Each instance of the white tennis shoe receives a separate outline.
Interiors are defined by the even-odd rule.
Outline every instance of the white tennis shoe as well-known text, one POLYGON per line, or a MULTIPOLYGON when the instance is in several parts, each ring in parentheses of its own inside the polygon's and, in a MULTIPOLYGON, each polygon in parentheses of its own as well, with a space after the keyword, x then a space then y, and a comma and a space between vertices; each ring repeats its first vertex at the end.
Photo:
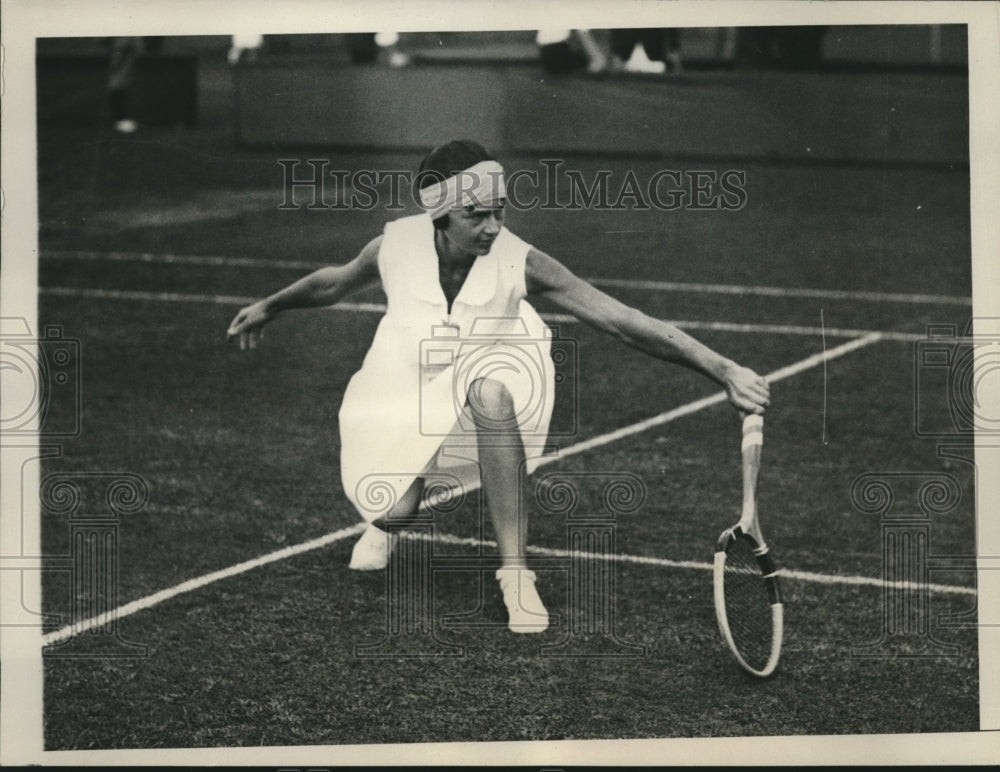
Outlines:
POLYGON ((354 570, 371 571, 383 569, 387 567, 390 550, 389 536, 387 532, 373 525, 369 524, 353 548, 349 568, 354 570))
POLYGON ((516 633, 540 633, 547 629, 549 622, 549 616, 535 588, 536 574, 529 569, 513 567, 497 569, 496 574, 509 615, 509 629, 516 633))

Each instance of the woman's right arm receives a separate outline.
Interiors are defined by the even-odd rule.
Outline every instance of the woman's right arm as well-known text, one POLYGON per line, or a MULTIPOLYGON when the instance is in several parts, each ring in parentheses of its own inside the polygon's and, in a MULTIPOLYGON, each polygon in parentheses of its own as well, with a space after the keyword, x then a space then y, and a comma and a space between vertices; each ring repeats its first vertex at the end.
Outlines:
POLYGON ((379 279, 378 254, 382 239, 380 235, 367 244, 355 259, 344 265, 323 267, 277 292, 240 310, 231 323, 227 332, 228 340, 238 336, 241 350, 255 347, 262 334, 262 328, 282 311, 293 309, 333 305, 352 293, 374 283, 379 279))

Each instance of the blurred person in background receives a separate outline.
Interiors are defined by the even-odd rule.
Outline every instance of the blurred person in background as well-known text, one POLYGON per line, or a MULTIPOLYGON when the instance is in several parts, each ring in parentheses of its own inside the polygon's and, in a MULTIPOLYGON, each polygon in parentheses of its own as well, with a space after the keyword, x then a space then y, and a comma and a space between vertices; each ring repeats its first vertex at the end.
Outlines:
POLYGON ((143 55, 154 55, 162 52, 165 36, 127 36, 105 38, 105 44, 109 53, 109 64, 106 84, 107 98, 112 126, 118 132, 127 134, 134 133, 139 127, 135 112, 135 96, 137 72, 137 63, 143 55))
POLYGON ((105 42, 109 52, 109 65, 107 79, 107 98, 111 121, 113 128, 120 133, 134 133, 138 128, 138 124, 134 117, 132 98, 135 74, 135 64, 143 48, 143 41, 142 37, 109 37, 105 42))
POLYGON ((391 31, 372 33, 347 33, 346 38, 351 60, 354 64, 383 64, 393 67, 404 67, 410 63, 411 57, 399 48, 400 38, 399 33, 391 31))
POLYGON ((536 42, 543 67, 552 74, 563 74, 583 69, 591 73, 600 73, 608 68, 609 58, 590 30, 546 29, 537 31, 536 42))
POLYGON ((240 62, 252 62, 256 60, 259 52, 263 46, 265 37, 261 34, 238 34, 232 36, 230 48, 228 52, 227 59, 230 65, 235 65, 240 62))
POLYGON ((610 44, 613 69, 641 73, 649 73, 680 72, 682 67, 681 46, 681 30, 677 28, 625 28, 611 30, 610 44))

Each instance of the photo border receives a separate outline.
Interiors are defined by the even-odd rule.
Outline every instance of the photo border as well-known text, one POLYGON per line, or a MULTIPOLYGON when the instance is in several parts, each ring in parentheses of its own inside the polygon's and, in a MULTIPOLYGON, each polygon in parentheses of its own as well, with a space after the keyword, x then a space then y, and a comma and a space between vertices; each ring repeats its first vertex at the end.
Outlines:
MULTIPOLYGON (((476 13, 458 15, 455 2, 307 2, 213 1, 210 14, 203 3, 186 0, 69 3, 46 0, 5 0, 2 5, 3 79, 2 195, 3 213, 1 315, 25 317, 37 331, 37 206, 34 42, 37 37, 156 33, 169 35, 228 34, 266 29, 271 33, 367 31, 384 27, 412 31, 539 29, 564 23, 571 7, 574 24, 595 29, 621 26, 621 1, 471 3, 476 13)), ((100 751, 42 751, 41 630, 0 627, 0 745, 3 764, 166 764, 324 766, 351 764, 399 764, 487 765, 497 763, 524 765, 749 763, 994 763, 1000 756, 1000 733, 816 736, 696 739, 567 741, 100 751)), ((969 24, 970 168, 974 316, 1000 316, 1000 218, 996 217, 1000 195, 1000 48, 998 40, 1000 5, 992 2, 802 2, 798 0, 772 0, 764 2, 639 2, 629 6, 630 26, 658 26, 669 9, 671 26, 725 26, 841 24, 969 24)), ((979 627, 981 730, 1000 730, 1000 627, 979 627)), ((977 482, 978 548, 982 556, 1000 556, 1000 518, 983 518, 982 513, 1000 513, 1000 475, 981 474, 977 482)), ((0 542, 11 543, 11 507, 21 508, 22 471, 17 454, 4 447, 0 542)), ((1000 601, 1000 569, 979 571, 980 611, 1000 601)), ((20 588, 21 571, 0 571, 0 616, 22 598, 12 596, 12 588, 20 588)), ((28 545, 40 552, 38 501, 25 496, 28 545)), ((38 490, 38 474, 27 472, 23 485, 38 490)), ((28 602, 40 600, 40 582, 30 585, 28 602)))

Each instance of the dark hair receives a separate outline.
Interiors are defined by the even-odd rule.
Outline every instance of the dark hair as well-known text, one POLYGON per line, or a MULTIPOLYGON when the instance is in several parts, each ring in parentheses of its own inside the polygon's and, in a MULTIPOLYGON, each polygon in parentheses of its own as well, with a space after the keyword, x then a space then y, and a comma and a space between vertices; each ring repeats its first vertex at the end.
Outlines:
MULTIPOLYGON (((496 159, 483 146, 473 140, 454 140, 430 150, 421 162, 415 180, 418 191, 442 181, 478 163, 496 159)), ((433 221, 435 229, 443 229, 448 226, 449 216, 445 213, 433 221)))

